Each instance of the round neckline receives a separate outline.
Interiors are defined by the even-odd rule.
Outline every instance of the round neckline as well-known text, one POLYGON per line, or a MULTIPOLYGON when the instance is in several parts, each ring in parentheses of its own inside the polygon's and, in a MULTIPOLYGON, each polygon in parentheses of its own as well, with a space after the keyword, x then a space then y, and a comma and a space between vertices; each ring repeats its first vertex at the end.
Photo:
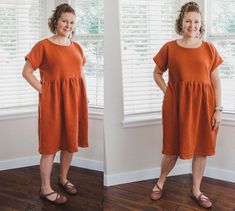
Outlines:
POLYGON ((193 49, 191 50, 196 49, 198 49, 202 47, 204 43, 204 42, 202 39, 201 42, 200 46, 194 48, 192 47, 185 47, 181 46, 178 42, 178 40, 175 40, 176 45, 181 48, 186 49, 193 49))
POLYGON ((48 39, 50 38, 46 38, 47 41, 52 44, 56 46, 66 47, 70 47, 72 45, 72 41, 70 39, 70 44, 68 45, 63 45, 57 44, 54 42, 50 40, 48 39))

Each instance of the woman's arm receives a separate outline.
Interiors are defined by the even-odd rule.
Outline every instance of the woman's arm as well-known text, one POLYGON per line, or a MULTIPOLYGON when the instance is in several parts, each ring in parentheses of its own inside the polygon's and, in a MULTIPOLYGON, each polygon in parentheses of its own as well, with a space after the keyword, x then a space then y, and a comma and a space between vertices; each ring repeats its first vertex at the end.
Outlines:
POLYGON ((215 96, 215 111, 212 120, 212 126, 214 131, 219 125, 221 121, 221 109, 218 108, 222 108, 221 105, 221 86, 220 81, 218 68, 211 73, 211 79, 214 92, 215 96))
POLYGON ((82 77, 85 87, 86 88, 87 88, 86 85, 86 81, 84 71, 82 69, 82 77))
POLYGON ((159 87, 163 92, 165 94, 167 87, 167 86, 162 76, 163 74, 163 73, 157 66, 156 64, 153 74, 153 76, 154 80, 159 87))
POLYGON ((22 73, 22 75, 30 85, 34 88, 40 93, 41 93, 41 84, 39 80, 33 75, 34 70, 32 64, 27 60, 24 66, 22 73))

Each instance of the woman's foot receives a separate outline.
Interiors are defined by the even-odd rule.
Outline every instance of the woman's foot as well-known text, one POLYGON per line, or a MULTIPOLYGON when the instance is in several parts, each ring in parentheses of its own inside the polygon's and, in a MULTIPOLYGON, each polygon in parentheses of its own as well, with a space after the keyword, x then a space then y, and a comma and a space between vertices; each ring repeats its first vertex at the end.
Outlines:
POLYGON ((150 193, 150 198, 155 201, 156 201, 162 198, 163 194, 163 188, 162 188, 158 186, 160 185, 156 184, 152 191, 151 195, 150 193))
POLYGON ((207 196, 206 196, 202 193, 198 194, 200 195, 195 195, 191 189, 191 198, 195 200, 198 204, 200 206, 204 208, 210 208, 212 207, 212 203, 207 196))
POLYGON ((71 195, 76 195, 78 191, 76 187, 74 186, 76 185, 74 185, 67 180, 64 182, 59 179, 61 178, 58 178, 58 185, 67 193, 71 195))
POLYGON ((67 201, 67 197, 54 191, 52 191, 48 193, 43 193, 40 189, 39 194, 40 198, 44 199, 55 204, 65 204, 67 201))

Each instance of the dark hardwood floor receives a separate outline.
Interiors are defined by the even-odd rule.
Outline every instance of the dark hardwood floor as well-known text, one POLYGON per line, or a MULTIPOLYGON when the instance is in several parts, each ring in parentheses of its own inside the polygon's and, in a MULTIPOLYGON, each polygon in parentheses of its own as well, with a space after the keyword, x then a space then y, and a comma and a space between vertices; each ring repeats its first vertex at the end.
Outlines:
MULTIPOLYGON (((153 201, 148 197, 156 180, 149 180, 108 187, 103 188, 103 173, 101 172, 84 169, 75 167, 71 167, 69 177, 79 188, 78 196, 69 196, 69 202, 65 205, 55 205, 39 198, 38 194, 40 182, 39 170, 39 166, 32 167, 22 168, 4 171, 0 171, 0 211, 48 211, 52 211, 56 210, 61 211, 98 211, 102 210, 109 211, 195 211, 206 210, 199 207, 190 197, 191 175, 184 175, 168 177, 165 187, 165 196, 158 202, 153 201)), ((202 184, 202 191, 209 196, 213 203, 213 208, 210 210, 219 211, 235 211, 235 183, 226 182, 209 178, 204 178, 202 184)), ((52 185, 56 191, 61 191, 57 184, 57 177, 59 169, 59 164, 54 164, 52 175, 52 185)))
MULTIPOLYGON (((101 172, 90 170, 74 167, 70 167, 69 177, 74 184, 78 186, 78 195, 74 196, 65 195, 69 197, 69 202, 64 205, 55 205, 39 198, 38 193, 40 185, 39 166, 30 167, 8 170, 4 171, 0 171, 0 211, 37 211, 41 210, 46 211, 62 210, 67 211, 98 211, 103 210, 103 173, 101 172)), ((54 164, 52 175, 52 185, 56 191, 62 192, 62 190, 58 187, 57 183, 57 179, 59 170, 59 164, 54 164)))
MULTIPOLYGON (((107 211, 193 211, 206 210, 198 206, 195 201, 190 198, 191 175, 187 174, 188 175, 173 176, 168 178, 165 187, 165 195, 161 200, 157 201, 152 201, 149 197, 149 195, 156 181, 157 180, 150 180, 138 182, 131 183, 109 187, 104 188, 104 210, 107 211)), ((220 211, 235 211, 235 183, 226 182, 209 178, 204 178, 202 184, 202 190, 205 194, 209 196, 213 203, 213 208, 209 210, 220 211)))

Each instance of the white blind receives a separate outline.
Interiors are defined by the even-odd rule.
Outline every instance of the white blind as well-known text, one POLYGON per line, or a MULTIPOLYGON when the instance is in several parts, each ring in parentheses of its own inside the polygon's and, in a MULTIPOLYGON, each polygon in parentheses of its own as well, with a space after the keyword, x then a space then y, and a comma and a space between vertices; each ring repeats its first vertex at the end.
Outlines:
POLYGON ((225 112, 231 113, 235 113, 235 0, 209 0, 207 6, 207 10, 208 12, 207 16, 208 24, 207 22, 208 28, 207 39, 212 41, 216 46, 224 61, 220 68, 221 83, 222 89, 222 104, 224 108, 225 112))
POLYGON ((17 110, 23 107, 31 106, 37 104, 37 94, 22 77, 21 72, 25 62, 24 57, 36 42, 42 37, 44 32, 43 23, 43 0, 1 0, 0 5, 0 54, 0 115, 7 110, 13 109, 17 110))
POLYGON ((124 116, 130 115, 152 113, 161 111, 162 99, 162 93, 159 88, 157 88, 153 80, 153 70, 155 65, 152 59, 159 50, 162 45, 167 41, 175 38, 174 26, 177 4, 177 0, 161 0, 157 1, 147 0, 120 0, 120 21, 121 43, 121 56, 123 76, 124 116))
POLYGON ((82 45, 87 61, 84 67, 85 75, 86 75, 87 89, 89 101, 89 107, 94 107, 103 108, 104 104, 104 4, 103 0, 74 0, 73 5, 76 11, 77 17, 77 29, 76 33, 78 42, 82 45))

